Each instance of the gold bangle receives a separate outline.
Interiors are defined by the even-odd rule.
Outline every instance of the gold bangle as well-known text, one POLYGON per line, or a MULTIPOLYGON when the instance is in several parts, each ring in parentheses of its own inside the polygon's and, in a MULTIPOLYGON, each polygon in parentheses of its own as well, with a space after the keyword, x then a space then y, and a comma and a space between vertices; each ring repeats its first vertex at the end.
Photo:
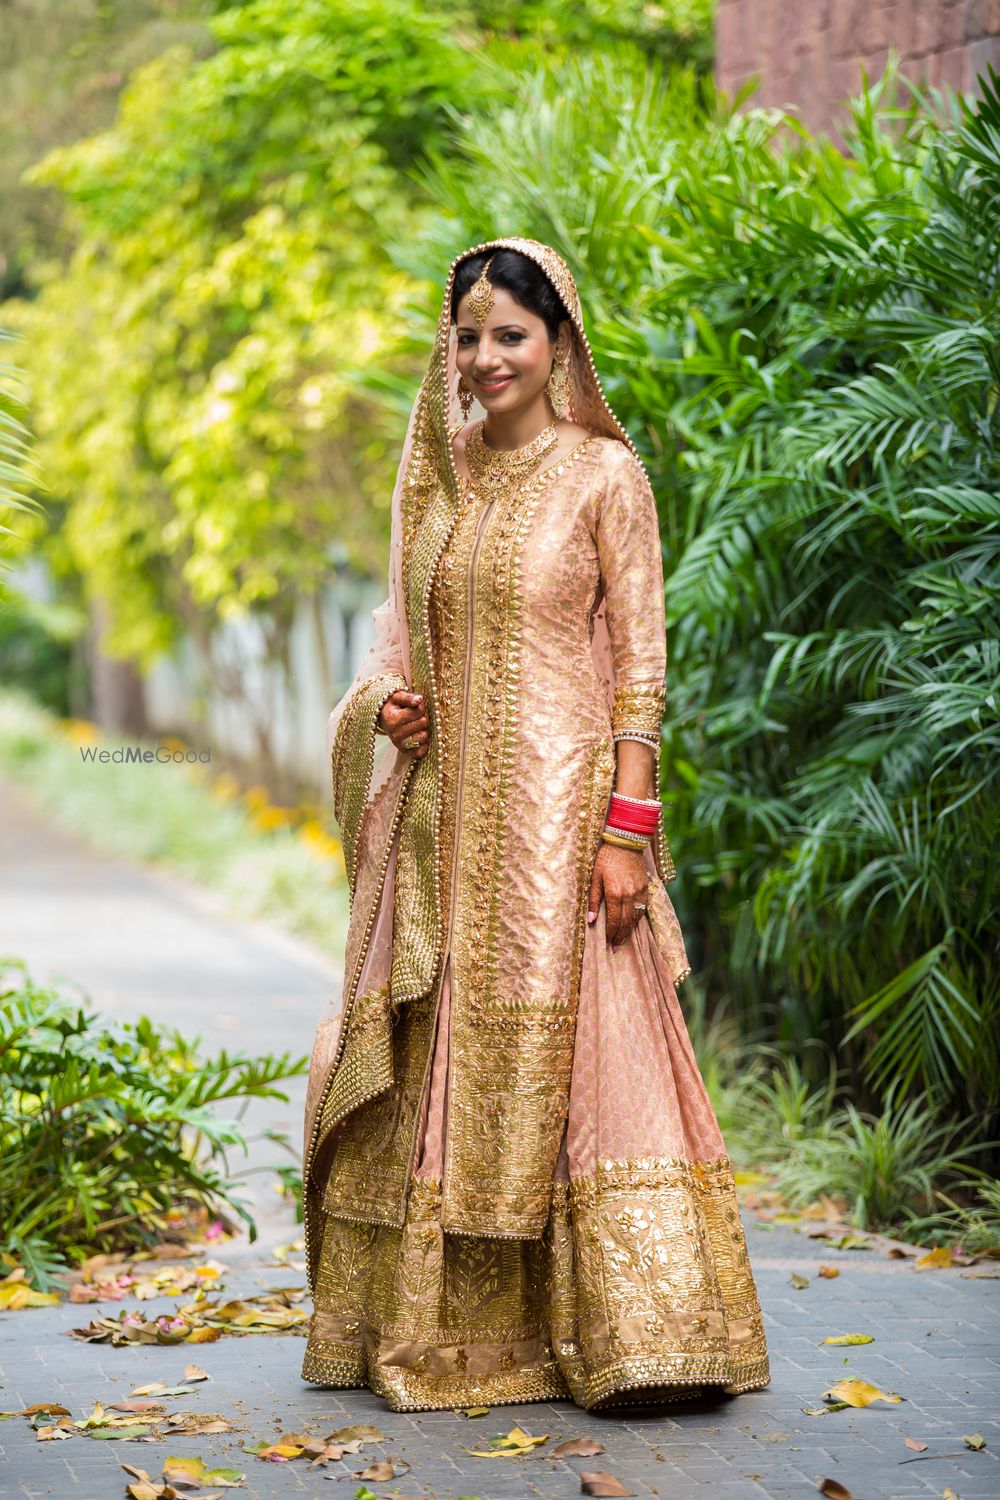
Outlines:
POLYGON ((630 839, 604 830, 601 836, 603 841, 616 846, 634 850, 640 852, 645 848, 648 841, 644 838, 640 841, 630 839))

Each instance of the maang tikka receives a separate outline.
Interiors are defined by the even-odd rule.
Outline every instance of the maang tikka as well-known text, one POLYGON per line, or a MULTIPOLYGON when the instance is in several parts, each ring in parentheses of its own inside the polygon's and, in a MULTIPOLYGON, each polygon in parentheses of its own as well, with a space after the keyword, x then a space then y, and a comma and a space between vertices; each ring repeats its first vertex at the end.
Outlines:
POLYGON ((570 339, 561 331, 558 341, 552 368, 546 388, 549 399, 558 418, 565 418, 569 415, 573 396, 573 383, 570 362, 570 339))
POLYGON ((478 328, 482 329, 493 305, 494 296, 492 283, 488 279, 487 274, 494 258, 492 255, 484 266, 480 275, 469 291, 468 296, 469 308, 478 328))

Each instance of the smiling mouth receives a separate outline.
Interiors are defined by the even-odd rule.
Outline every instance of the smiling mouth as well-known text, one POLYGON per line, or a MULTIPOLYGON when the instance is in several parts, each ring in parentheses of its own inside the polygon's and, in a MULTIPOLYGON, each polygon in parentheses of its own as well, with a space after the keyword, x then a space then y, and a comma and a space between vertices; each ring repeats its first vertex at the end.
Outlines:
POLYGON ((515 377, 512 374, 507 376, 488 380, 480 378, 477 382, 481 389, 487 393, 497 391, 506 387, 515 377))

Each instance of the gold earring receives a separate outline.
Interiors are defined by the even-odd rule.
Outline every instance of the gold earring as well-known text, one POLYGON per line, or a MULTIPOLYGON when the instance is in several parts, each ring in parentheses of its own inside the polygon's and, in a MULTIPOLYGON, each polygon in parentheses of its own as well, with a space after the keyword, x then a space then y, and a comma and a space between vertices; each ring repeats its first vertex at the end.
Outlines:
POLYGON ((459 374, 457 391, 458 397, 464 420, 468 420, 472 405, 475 398, 473 392, 465 385, 463 376, 459 374))
POLYGON ((560 337, 546 389, 549 399, 558 418, 566 418, 570 412, 573 396, 573 382, 570 364, 570 348, 568 339, 560 337))

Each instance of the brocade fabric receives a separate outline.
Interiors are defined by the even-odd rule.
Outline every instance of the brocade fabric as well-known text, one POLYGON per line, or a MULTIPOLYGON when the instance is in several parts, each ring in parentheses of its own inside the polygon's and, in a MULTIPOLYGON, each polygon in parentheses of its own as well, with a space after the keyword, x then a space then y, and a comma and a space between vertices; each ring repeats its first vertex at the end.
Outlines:
MULTIPOLYGON (((769 1382, 765 1333, 736 1201, 732 1167, 690 1045, 675 988, 691 970, 666 884, 674 870, 665 841, 648 854, 648 911, 619 949, 606 944, 603 907, 594 926, 585 923, 589 883, 613 784, 617 739, 658 739, 665 703, 663 572, 655 505, 642 465, 619 440, 594 435, 501 501, 488 505, 466 484, 443 538, 433 496, 412 524, 403 582, 426 610, 426 662, 414 648, 414 683, 427 673, 435 755, 402 764, 354 817, 353 900, 343 1016, 326 1018, 316 1037, 307 1110, 307 1251, 314 1302, 303 1378, 334 1386, 370 1385, 398 1410, 571 1397, 584 1407, 681 1397, 711 1384, 736 1393, 769 1382), (608 630, 615 688, 610 699, 591 652, 596 619, 608 630), (417 982, 443 934, 432 984, 417 982), (419 578, 420 556, 428 557, 426 596, 419 578)), ((366 685, 357 720, 374 733, 369 710, 382 688, 366 685)), ((349 705, 345 746, 359 742, 349 705)))

